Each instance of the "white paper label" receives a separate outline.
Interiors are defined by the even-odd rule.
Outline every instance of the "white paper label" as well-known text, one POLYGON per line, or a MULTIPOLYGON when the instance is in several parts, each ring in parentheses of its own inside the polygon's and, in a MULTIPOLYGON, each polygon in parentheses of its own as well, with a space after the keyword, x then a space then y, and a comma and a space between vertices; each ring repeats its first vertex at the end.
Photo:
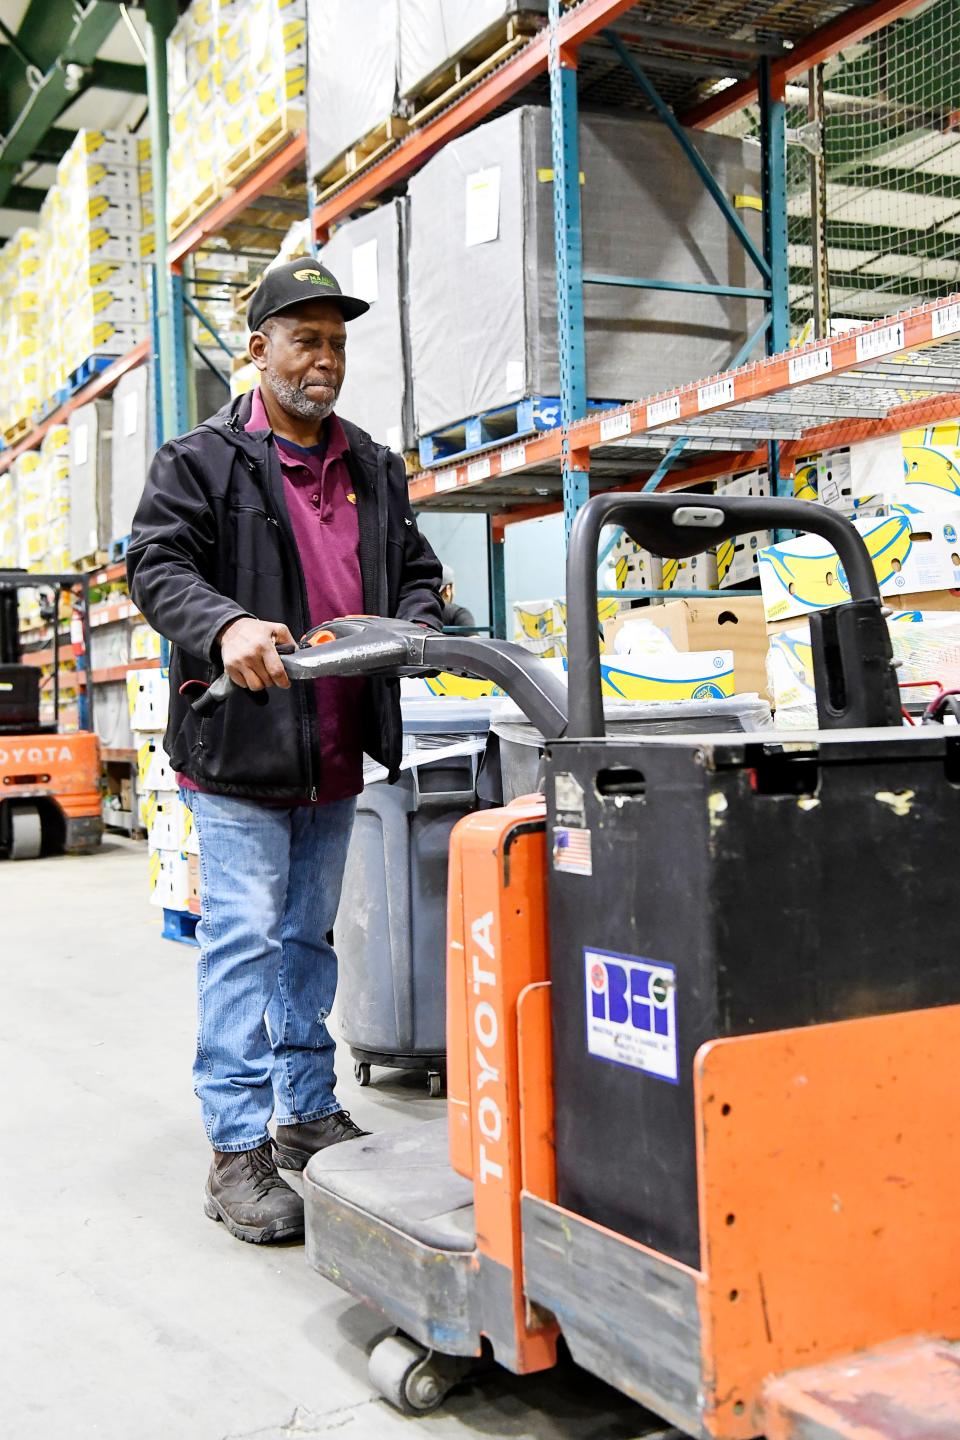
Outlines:
POLYGON ((665 399, 649 403, 647 407, 647 425, 652 426, 680 418, 680 398, 677 394, 665 399))
POLYGON ((480 482, 490 477, 491 473, 491 463, 489 457, 486 456, 471 462, 467 466, 467 482, 471 484, 480 482))
POLYGON ((401 450, 402 441, 401 428, 398 426, 392 426, 387 428, 386 433, 386 442, 389 449, 398 452, 401 450))
POLYGON ((499 234, 501 170, 499 166, 491 166, 472 173, 466 176, 465 207, 465 244, 469 247, 497 240, 499 234))
POLYGON ((457 472, 455 468, 438 471, 435 477, 434 485, 435 493, 441 493, 456 488, 457 482, 457 472))
POLYGON ((502 472, 522 467, 526 464, 526 445, 521 443, 505 448, 501 453, 500 467, 502 472))
POLYGON ((788 364, 788 378, 791 385, 832 371, 832 350, 830 346, 824 346, 810 351, 805 351, 790 358, 788 364))
POLYGON ((124 398, 122 412, 122 435, 130 436, 136 433, 138 417, 138 395, 137 391, 131 391, 124 398))
POLYGON ((734 400, 734 382, 732 378, 725 378, 699 388, 697 393, 698 399, 698 410, 704 411, 720 405, 729 403, 734 400))
POLYGON ((637 957, 584 948, 587 1049, 600 1059, 632 1067, 674 1084, 678 1083, 678 1057, 676 1001, 676 973, 672 966, 637 957))
POLYGON ((373 304, 379 299, 378 272, 378 240, 374 238, 354 247, 352 253, 352 283, 354 296, 373 304))
POLYGON ((623 436, 628 436, 631 432, 631 418, 628 412, 600 419, 600 440, 604 441, 623 436))
POLYGON ((932 317, 932 333, 935 339, 960 331, 960 304, 955 303, 934 311, 932 317))
POLYGON ((511 398, 522 395, 524 388, 525 372, 524 363, 519 360, 507 360, 505 368, 505 386, 507 394, 511 398))
POLYGON ((77 466, 82 466, 86 464, 88 456, 88 427, 84 424, 77 428, 74 432, 73 455, 73 463, 77 466))
POLYGON ((856 334, 856 356, 858 361, 874 358, 901 350, 904 346, 904 327, 901 321, 873 331, 856 334))

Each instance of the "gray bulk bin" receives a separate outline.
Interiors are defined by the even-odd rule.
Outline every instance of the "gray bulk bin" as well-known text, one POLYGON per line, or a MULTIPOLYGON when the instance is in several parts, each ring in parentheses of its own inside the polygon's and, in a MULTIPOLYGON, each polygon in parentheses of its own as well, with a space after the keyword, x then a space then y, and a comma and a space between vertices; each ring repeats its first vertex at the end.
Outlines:
POLYGON ((339 969, 337 1012, 339 1034, 352 1053, 356 1075, 362 1085, 369 1082, 371 1065, 422 1071, 429 1077, 431 1095, 439 1092, 446 1054, 445 1011, 447 866, 450 835, 455 823, 475 807, 476 775, 488 728, 490 700, 403 700, 403 718, 407 767, 396 784, 367 783, 359 799, 335 930, 339 969))
POLYGON ((155 449, 152 389, 150 382, 150 365, 141 365, 122 376, 113 392, 114 418, 111 457, 112 482, 111 487, 109 540, 119 540, 130 534, 135 511, 142 495, 149 463, 155 449))
POLYGON ((406 199, 393 200, 337 228, 329 242, 321 249, 319 259, 336 275, 344 291, 371 300, 371 310, 349 323, 346 377, 337 408, 338 413, 367 430, 375 440, 401 452, 414 446, 412 394, 410 385, 407 298, 406 230, 408 205, 406 199))
POLYGON ((71 562, 76 563, 90 556, 110 542, 111 482, 112 400, 93 400, 71 412, 68 422, 70 435, 69 460, 70 511, 69 516, 69 550, 71 562))
MULTIPOLYGON (((410 320, 416 420, 419 435, 525 397, 559 395, 550 116, 546 108, 526 106, 505 114, 450 143, 410 179, 410 320)), ((760 283, 743 249, 666 127, 656 120, 584 114, 579 123, 585 270, 674 281, 753 286, 760 283)), ((631 399, 723 370, 762 316, 762 302, 720 297, 595 286, 584 287, 588 394, 596 400, 631 399)), ((727 196, 760 194, 759 148, 750 142, 695 132, 692 138, 727 196)), ((760 215, 745 209, 744 223, 760 243, 760 215)))

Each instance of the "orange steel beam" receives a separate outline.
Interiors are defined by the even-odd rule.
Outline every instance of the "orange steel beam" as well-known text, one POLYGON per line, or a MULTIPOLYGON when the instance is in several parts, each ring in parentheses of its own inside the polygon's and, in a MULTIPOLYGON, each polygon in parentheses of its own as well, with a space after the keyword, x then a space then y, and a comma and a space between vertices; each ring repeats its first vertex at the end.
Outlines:
MULTIPOLYGON (((327 239, 330 226, 407 177, 447 143, 482 120, 548 68, 549 32, 544 28, 517 53, 425 125, 413 130, 378 163, 364 170, 314 210, 314 231, 319 240, 327 239)), ((570 53, 629 9, 634 0, 584 0, 562 17, 559 33, 560 48, 570 53)))
POLYGON ((905 403, 892 409, 881 419, 834 421, 806 432, 802 439, 783 443, 780 456, 786 460, 797 459, 818 451, 849 445, 858 441, 882 435, 889 435, 942 423, 960 418, 960 394, 953 392, 928 397, 922 400, 905 403))
MULTIPOLYGON (((798 43, 789 53, 775 60, 771 67, 771 80, 775 90, 833 56, 846 46, 854 44, 920 7, 926 0, 878 0, 873 4, 855 7, 798 43)), ((722 90, 680 116, 681 124, 705 129, 757 100, 759 91, 758 77, 754 75, 722 90)))
POLYGON ((240 214, 254 201, 266 193, 306 159, 306 134, 302 131, 298 131, 244 181, 215 204, 186 230, 167 244, 168 262, 178 272, 184 258, 201 246, 207 238, 217 233, 240 214))
MULTIPOLYGON (((960 296, 954 295, 870 324, 829 341, 818 342, 615 409, 597 412, 569 427, 570 451, 589 450, 610 441, 701 418, 710 412, 735 408, 742 403, 797 389, 817 379, 840 374, 877 360, 918 348, 960 332, 960 296)), ((532 469, 546 462, 558 462, 561 450, 561 432, 557 428, 412 477, 408 490, 413 504, 423 504, 435 495, 478 487, 502 474, 532 469)), ((893 429, 925 423, 921 416, 939 413, 940 397, 895 409, 888 420, 830 422, 830 433, 840 445, 874 432, 886 422, 893 429)), ((811 428, 802 439, 785 447, 787 454, 807 453, 819 447, 811 441, 826 427, 811 428)), ((910 390, 910 372, 905 366, 900 388, 910 390)), ((955 397, 953 414, 960 410, 960 397, 955 397)))
POLYGON ((38 446, 48 431, 57 424, 64 423, 71 412, 111 389, 123 375, 148 359, 152 348, 151 341, 145 340, 96 375, 89 383, 79 390, 47 417, 16 444, 0 452, 0 473, 4 473, 21 454, 38 446))

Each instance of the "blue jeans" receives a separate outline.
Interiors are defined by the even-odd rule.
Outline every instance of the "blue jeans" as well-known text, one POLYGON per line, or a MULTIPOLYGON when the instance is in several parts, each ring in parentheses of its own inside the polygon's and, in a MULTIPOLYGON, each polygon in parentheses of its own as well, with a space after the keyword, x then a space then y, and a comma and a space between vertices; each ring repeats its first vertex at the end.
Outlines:
POLYGON ((356 805, 354 798, 323 805, 282 808, 231 797, 184 791, 182 796, 192 811, 200 848, 201 918, 197 930, 200 952, 198 975, 198 1036, 193 1078, 207 1135, 216 1150, 231 1152, 254 1149, 267 1139, 267 1123, 275 1112, 279 1124, 300 1123, 324 1117, 341 1108, 335 1098, 334 1043, 326 1024, 337 986, 337 958, 325 937, 333 928, 356 805))

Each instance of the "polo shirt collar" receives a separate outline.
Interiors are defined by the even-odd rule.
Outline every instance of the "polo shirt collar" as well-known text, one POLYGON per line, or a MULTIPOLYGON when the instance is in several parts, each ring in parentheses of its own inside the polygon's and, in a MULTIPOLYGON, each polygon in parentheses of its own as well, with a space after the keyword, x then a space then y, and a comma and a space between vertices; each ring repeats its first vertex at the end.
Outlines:
MULTIPOLYGON (((326 421, 326 435, 327 441, 326 460, 331 461, 344 455, 349 450, 349 441, 343 426, 336 414, 332 413, 326 421)), ((262 398, 260 385, 253 389, 250 417, 244 428, 246 432, 256 432, 273 433, 262 398)))

